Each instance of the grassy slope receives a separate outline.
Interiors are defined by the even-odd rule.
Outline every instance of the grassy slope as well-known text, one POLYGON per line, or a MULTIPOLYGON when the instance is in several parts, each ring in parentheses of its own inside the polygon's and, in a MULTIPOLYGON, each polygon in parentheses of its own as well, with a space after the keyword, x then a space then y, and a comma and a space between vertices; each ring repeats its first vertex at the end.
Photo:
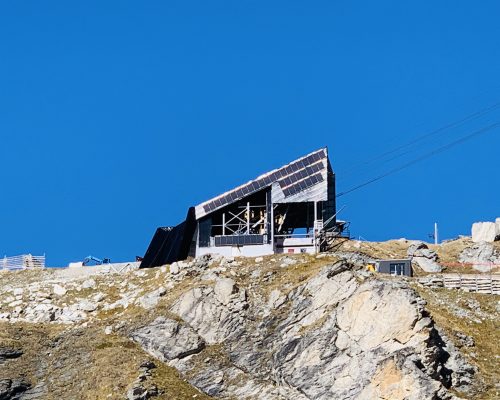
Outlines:
POLYGON ((426 309, 430 311, 432 317, 440 328, 442 328, 450 339, 460 346, 456 336, 457 332, 463 333, 473 338, 475 343, 473 347, 461 347, 461 351, 471 363, 477 366, 479 370, 476 386, 477 395, 474 399, 500 399, 500 387, 496 386, 500 381, 500 326, 497 309, 499 302, 499 296, 464 292, 459 290, 439 289, 431 289, 415 286, 420 295, 427 301, 426 309))
MULTIPOLYGON (((3 365, 0 371, 0 378, 26 377, 30 382, 36 382, 41 378, 48 383, 46 399, 70 398, 81 399, 122 399, 129 386, 138 376, 138 368, 141 363, 152 358, 134 343, 128 339, 118 335, 105 335, 100 327, 81 328, 69 330, 59 326, 43 324, 5 324, 0 325, 0 345, 23 349, 24 353, 20 358, 11 360, 3 365)), ((164 392, 159 399, 207 399, 208 397, 202 394, 180 378, 176 370, 156 361, 158 368, 153 370, 152 382, 164 392)))

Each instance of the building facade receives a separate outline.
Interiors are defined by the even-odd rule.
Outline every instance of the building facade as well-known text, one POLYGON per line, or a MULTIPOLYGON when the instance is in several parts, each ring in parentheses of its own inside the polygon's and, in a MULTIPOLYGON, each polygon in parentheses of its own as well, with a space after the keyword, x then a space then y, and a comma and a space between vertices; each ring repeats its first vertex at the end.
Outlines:
POLYGON ((282 167, 266 173, 246 183, 191 208, 185 221, 175 227, 163 227, 158 229, 144 257, 141 267, 156 266, 187 258, 189 256, 197 257, 206 254, 220 254, 226 256, 258 256, 279 253, 315 253, 321 251, 331 238, 341 235, 344 224, 336 219, 335 186, 335 177, 328 155, 328 148, 321 148, 282 167))

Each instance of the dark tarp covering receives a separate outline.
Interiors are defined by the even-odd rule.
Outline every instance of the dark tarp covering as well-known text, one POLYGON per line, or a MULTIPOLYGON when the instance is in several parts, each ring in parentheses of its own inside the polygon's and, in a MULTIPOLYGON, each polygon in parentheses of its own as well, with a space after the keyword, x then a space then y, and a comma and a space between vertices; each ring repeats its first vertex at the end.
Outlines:
POLYGON ((140 265, 140 268, 146 268, 170 264, 176 261, 183 260, 187 258, 196 227, 195 209, 192 206, 189 210, 185 221, 174 227, 161 227, 157 229, 140 265))

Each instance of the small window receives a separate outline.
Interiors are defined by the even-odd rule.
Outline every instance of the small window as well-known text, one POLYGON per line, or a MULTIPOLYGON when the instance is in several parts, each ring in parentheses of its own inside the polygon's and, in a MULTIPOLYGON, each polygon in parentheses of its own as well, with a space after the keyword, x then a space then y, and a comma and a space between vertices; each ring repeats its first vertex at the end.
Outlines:
POLYGON ((402 263, 391 263, 390 266, 390 274, 393 275, 404 275, 404 269, 405 271, 404 265, 406 264, 402 263))

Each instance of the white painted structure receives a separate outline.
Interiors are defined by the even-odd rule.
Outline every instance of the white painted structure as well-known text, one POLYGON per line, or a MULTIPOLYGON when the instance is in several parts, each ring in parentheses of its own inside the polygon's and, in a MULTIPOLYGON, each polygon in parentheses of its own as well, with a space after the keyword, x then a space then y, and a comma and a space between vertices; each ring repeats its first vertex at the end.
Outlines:
POLYGON ((34 256, 31 254, 25 254, 11 257, 4 256, 4 258, 0 260, 0 270, 13 270, 32 269, 45 268, 45 255, 41 256, 34 256))
POLYGON ((277 253, 317 253, 320 249, 319 232, 323 230, 326 220, 330 227, 335 227, 335 189, 334 174, 329 162, 327 149, 323 148, 298 159, 282 167, 261 175, 255 179, 200 204, 195 207, 197 226, 195 237, 196 246, 193 256, 198 256, 210 253, 220 254, 226 256, 259 256, 277 253), (297 228, 303 232, 297 233, 297 228))

